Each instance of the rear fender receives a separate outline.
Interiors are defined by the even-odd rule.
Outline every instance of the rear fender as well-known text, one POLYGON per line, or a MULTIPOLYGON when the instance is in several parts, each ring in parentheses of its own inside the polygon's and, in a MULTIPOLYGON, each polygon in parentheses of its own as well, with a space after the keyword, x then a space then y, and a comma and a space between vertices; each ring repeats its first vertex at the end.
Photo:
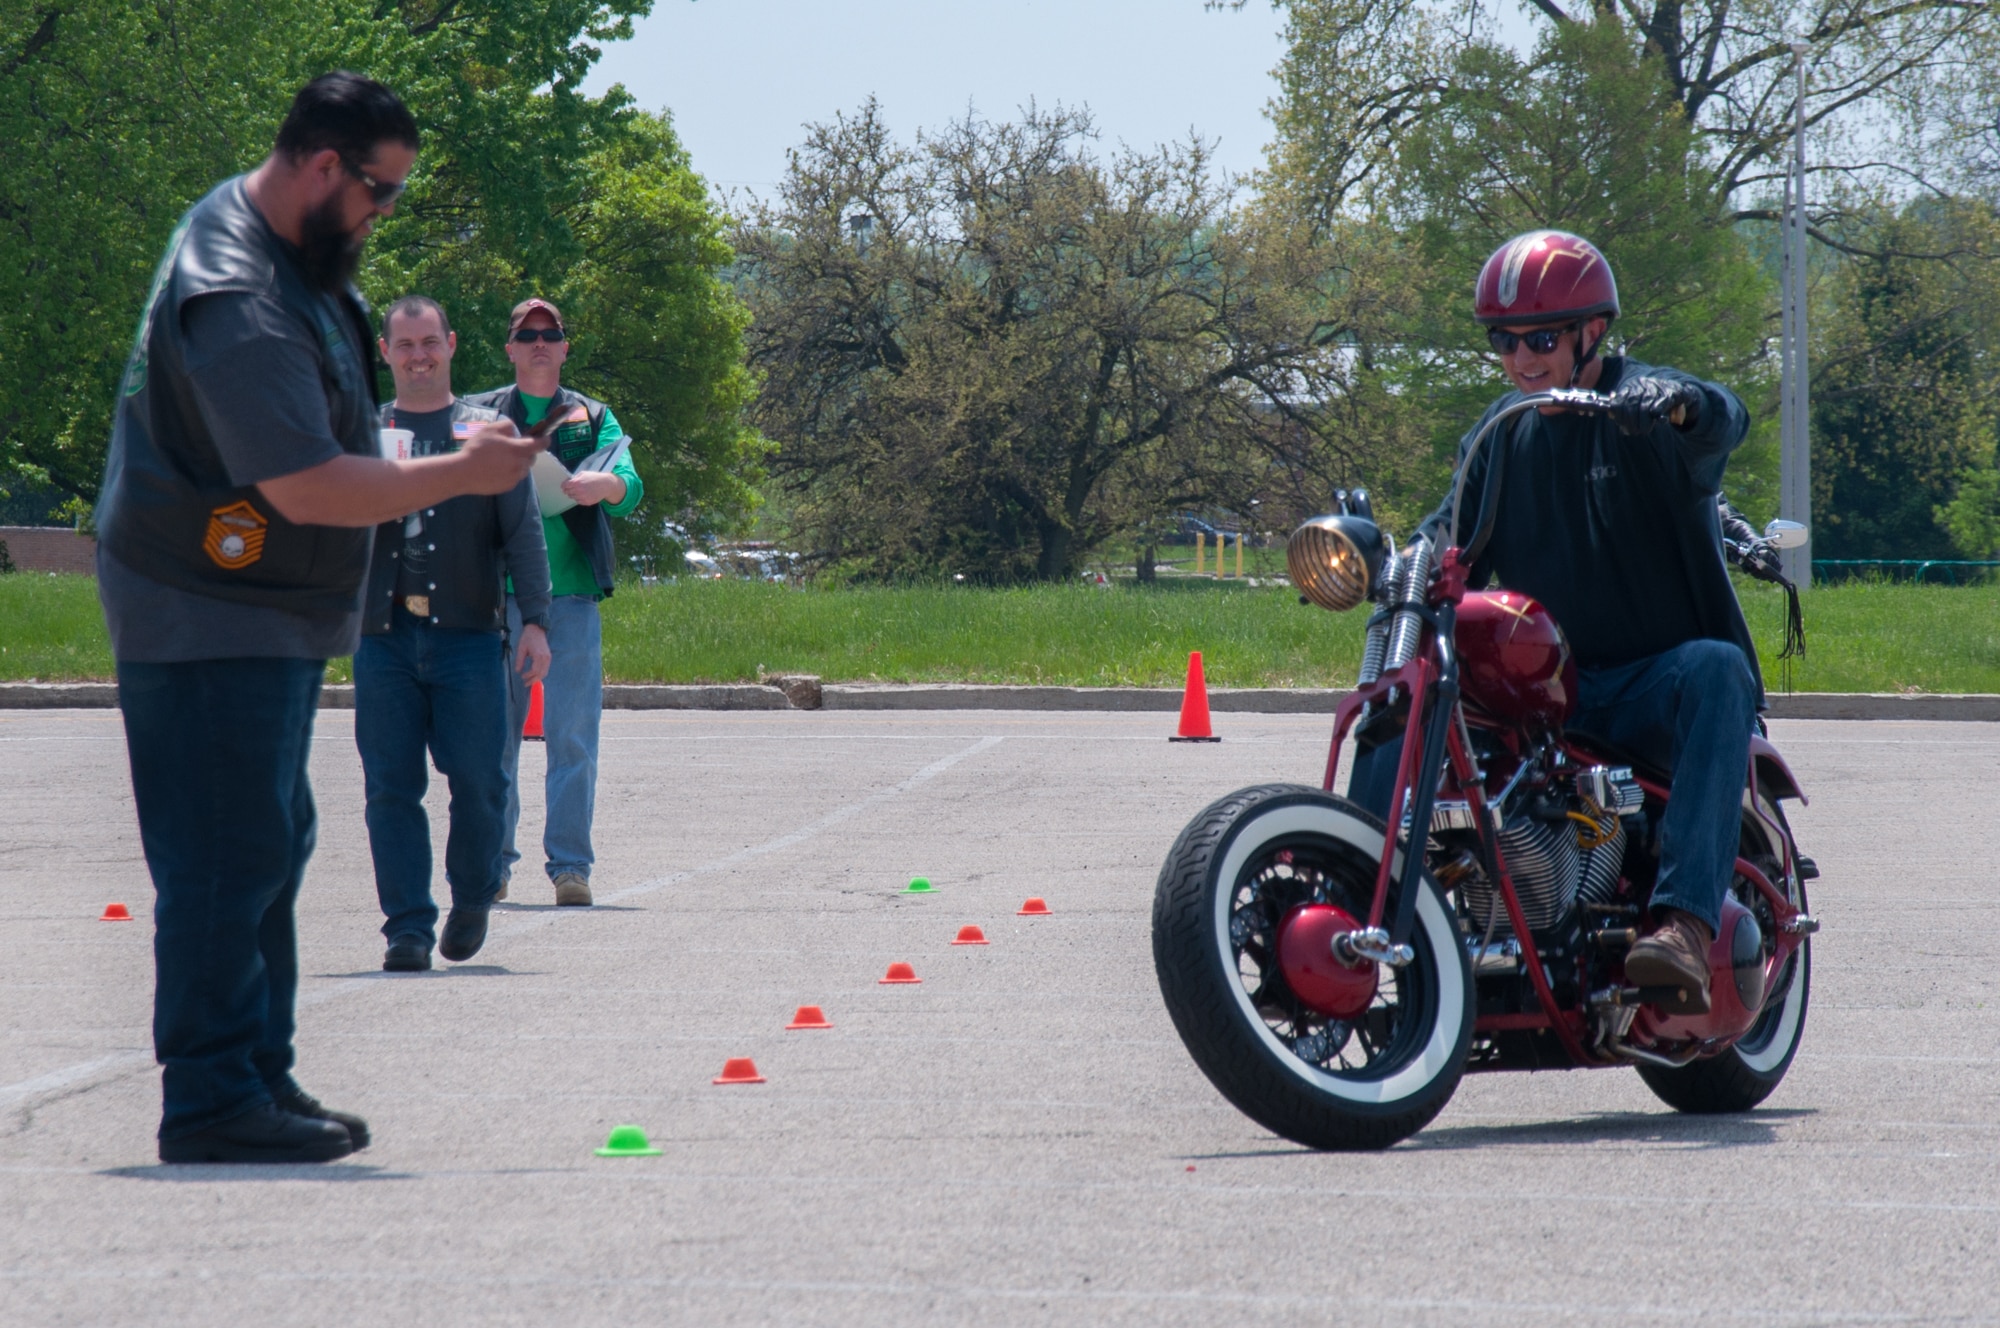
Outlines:
POLYGON ((1784 758, 1769 740, 1759 734, 1751 737, 1749 774, 1754 784, 1758 783, 1768 790, 1774 799, 1796 798, 1803 804, 1809 805, 1809 800, 1784 758))

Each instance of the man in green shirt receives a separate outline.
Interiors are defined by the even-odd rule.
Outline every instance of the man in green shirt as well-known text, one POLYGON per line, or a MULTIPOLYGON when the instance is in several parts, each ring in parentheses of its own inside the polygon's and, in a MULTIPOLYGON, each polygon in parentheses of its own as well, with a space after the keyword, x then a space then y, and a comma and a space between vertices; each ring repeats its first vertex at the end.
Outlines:
MULTIPOLYGON (((609 406, 561 385, 560 374, 571 345, 558 308, 537 297, 521 302, 512 312, 506 351, 516 373, 515 384, 466 398, 469 403, 496 410, 522 430, 540 423, 553 411, 567 416, 550 437, 549 454, 571 472, 559 490, 574 506, 552 511, 556 500, 543 500, 543 524, 552 581, 547 631, 551 660, 544 685, 544 729, 547 761, 544 851, 557 905, 587 906, 593 902, 589 883, 594 858, 591 837, 602 699, 601 627, 598 603, 613 592, 614 557, 610 518, 631 513, 643 498, 643 484, 627 452, 607 468, 579 464, 625 436, 609 406)), ((507 897, 513 864, 520 859, 515 843, 520 803, 516 773, 528 698, 527 684, 510 672, 510 737, 506 755, 507 793, 501 898, 507 897)), ((518 604, 508 595, 510 634, 521 631, 518 604)))

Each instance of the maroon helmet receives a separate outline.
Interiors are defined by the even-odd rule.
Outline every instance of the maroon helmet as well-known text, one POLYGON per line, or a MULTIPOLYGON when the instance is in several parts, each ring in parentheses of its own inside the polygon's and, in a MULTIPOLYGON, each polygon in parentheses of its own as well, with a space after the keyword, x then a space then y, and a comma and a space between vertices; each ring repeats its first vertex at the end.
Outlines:
POLYGON ((1475 319, 1484 326, 1580 322, 1597 316, 1616 317, 1619 311, 1617 289, 1608 261, 1590 241, 1566 232, 1543 230, 1521 234, 1497 249, 1483 265, 1475 287, 1475 319))

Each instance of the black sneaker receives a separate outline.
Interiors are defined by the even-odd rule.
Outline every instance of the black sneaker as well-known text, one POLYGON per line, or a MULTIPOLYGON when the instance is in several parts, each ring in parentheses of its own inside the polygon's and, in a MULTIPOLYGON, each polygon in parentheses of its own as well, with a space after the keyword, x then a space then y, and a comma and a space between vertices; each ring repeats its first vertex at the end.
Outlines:
POLYGON ((188 1136, 158 1142, 159 1159, 165 1163, 239 1162, 277 1164, 316 1163, 335 1160, 354 1152, 355 1144, 348 1130, 339 1123, 292 1114, 271 1104, 262 1104, 253 1110, 188 1136))
POLYGON ((282 1111, 310 1119, 333 1121, 347 1130, 356 1151, 367 1148, 371 1141, 369 1129, 364 1119, 354 1114, 330 1109, 302 1089, 295 1088, 288 1091, 274 1091, 274 1102, 282 1111))
POLYGON ((463 962, 477 954, 485 941, 490 910, 486 908, 468 908, 454 907, 449 911, 437 951, 446 959, 455 962, 463 962))
POLYGON ((403 935, 394 938, 389 942, 382 967, 385 971, 396 972, 428 971, 431 967, 431 946, 421 936, 403 935))

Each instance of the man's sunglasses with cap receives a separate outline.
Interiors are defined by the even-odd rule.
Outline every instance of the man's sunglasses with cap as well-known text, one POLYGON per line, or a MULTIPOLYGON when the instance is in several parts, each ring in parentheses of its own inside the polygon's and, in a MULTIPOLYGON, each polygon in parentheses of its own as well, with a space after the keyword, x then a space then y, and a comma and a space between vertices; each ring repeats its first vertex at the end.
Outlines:
POLYGON ((1521 334, 1496 328, 1488 330, 1489 343, 1495 352, 1503 357, 1513 354, 1519 345, 1525 344, 1532 353, 1546 355, 1554 351, 1560 343, 1561 337, 1576 328, 1572 325, 1563 327, 1535 329, 1521 334))
POLYGON ((346 172, 369 190, 373 204, 377 208, 387 208, 406 190, 407 181, 383 182, 375 179, 350 160, 342 156, 341 163, 346 172))
POLYGON ((512 341, 523 344, 531 344, 539 340, 550 343, 560 343, 568 339, 563 329, 556 327, 522 328, 512 333, 512 341))

